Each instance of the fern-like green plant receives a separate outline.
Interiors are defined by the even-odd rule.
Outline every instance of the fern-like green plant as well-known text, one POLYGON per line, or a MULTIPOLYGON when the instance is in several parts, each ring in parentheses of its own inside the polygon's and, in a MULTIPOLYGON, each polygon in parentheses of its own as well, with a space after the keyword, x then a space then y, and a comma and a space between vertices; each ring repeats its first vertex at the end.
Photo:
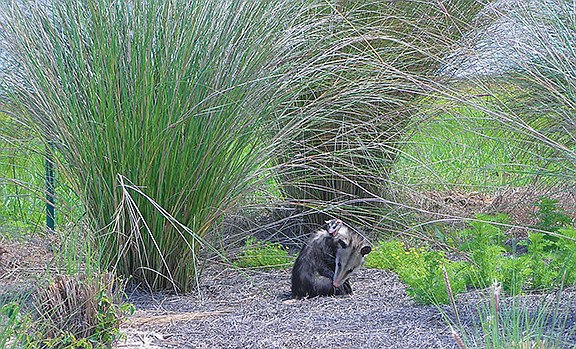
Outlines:
POLYGON ((458 246, 461 250, 469 253, 472 260, 477 267, 469 276, 468 283, 480 288, 484 288, 490 286, 496 281, 503 280, 506 273, 506 264, 504 254, 507 250, 504 244, 505 236, 501 227, 490 223, 494 221, 501 223, 506 221, 507 217, 503 215, 494 216, 484 215, 477 215, 477 219, 469 223, 470 227, 459 232, 460 238, 463 242, 458 246))
MULTIPOLYGON (((469 289, 487 288, 497 283, 506 294, 515 295, 531 291, 543 291, 576 283, 576 228, 562 228, 557 230, 555 240, 546 239, 546 233, 530 231, 526 240, 518 243, 526 246, 527 252, 521 253, 512 250, 506 243, 504 228, 509 218, 502 214, 493 215, 479 214, 476 219, 469 222, 469 227, 454 233, 454 241, 459 241, 457 247, 469 258, 456 261, 447 258, 443 251, 435 251, 425 247, 415 248, 406 248, 402 242, 395 240, 378 243, 366 260, 366 267, 390 269, 394 271, 407 286, 407 292, 417 301, 424 304, 447 303, 450 299, 445 287, 447 279, 454 295, 469 289)), ((558 217, 559 211, 553 207, 549 207, 540 213, 543 222, 566 221, 565 217, 558 217), (548 213, 554 217, 545 217, 548 213)), ((543 223, 539 222, 540 226, 544 227, 543 223)))
POLYGON ((469 265, 461 261, 457 262, 449 260, 443 252, 435 251, 425 248, 406 248, 402 242, 393 240, 376 244, 372 252, 366 257, 365 265, 370 268, 392 269, 407 286, 407 292, 417 302, 423 304, 446 304, 451 300, 446 288, 444 269, 450 281, 453 294, 465 292, 469 265))

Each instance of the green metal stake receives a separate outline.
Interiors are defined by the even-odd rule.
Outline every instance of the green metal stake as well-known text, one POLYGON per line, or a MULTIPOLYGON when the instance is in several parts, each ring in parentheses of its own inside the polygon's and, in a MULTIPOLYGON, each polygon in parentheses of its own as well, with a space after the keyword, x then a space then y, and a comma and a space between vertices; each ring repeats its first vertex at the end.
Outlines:
POLYGON ((56 199, 55 190, 55 185, 54 164, 53 157, 50 145, 47 145, 46 148, 45 162, 46 180, 46 226, 48 232, 53 232, 55 228, 55 203, 56 199))

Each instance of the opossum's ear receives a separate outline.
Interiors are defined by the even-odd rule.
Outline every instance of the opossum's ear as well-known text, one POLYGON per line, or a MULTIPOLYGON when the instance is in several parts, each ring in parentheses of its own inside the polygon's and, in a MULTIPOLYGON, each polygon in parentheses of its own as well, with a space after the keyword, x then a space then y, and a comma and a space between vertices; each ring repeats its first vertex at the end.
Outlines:
POLYGON ((339 239, 338 242, 343 249, 346 249, 348 246, 345 241, 339 239))
POLYGON ((371 247, 369 246, 365 246, 361 248, 360 252, 362 256, 364 256, 371 252, 371 247))

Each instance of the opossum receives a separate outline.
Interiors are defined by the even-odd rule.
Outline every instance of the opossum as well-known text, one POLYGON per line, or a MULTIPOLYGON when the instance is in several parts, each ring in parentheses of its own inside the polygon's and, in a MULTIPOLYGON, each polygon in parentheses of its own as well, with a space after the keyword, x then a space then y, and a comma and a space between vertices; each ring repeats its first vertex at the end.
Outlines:
POLYGON ((326 221, 327 227, 327 231, 331 236, 335 237, 341 227, 343 227, 343 223, 341 220, 337 219, 331 219, 333 220, 326 221))
POLYGON ((372 249, 361 235, 348 229, 340 220, 332 220, 327 222, 327 230, 321 229, 316 232, 302 249, 297 258, 292 271, 292 298, 299 298, 321 296, 352 294, 352 289, 348 280, 353 271, 360 267, 366 254, 372 249))

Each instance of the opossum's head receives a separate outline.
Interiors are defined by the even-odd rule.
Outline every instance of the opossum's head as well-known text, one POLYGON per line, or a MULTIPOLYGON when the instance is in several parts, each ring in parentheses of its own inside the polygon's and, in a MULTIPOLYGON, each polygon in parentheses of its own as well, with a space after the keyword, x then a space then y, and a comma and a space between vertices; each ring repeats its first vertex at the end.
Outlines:
POLYGON ((337 240, 338 245, 336 251, 335 265, 336 264, 333 280, 333 287, 340 287, 363 263, 366 255, 371 252, 371 247, 363 237, 351 231, 349 236, 342 236, 337 240))
POLYGON ((327 231, 331 236, 335 237, 339 230, 343 225, 343 223, 341 220, 337 219, 333 219, 325 222, 327 225, 327 231))

